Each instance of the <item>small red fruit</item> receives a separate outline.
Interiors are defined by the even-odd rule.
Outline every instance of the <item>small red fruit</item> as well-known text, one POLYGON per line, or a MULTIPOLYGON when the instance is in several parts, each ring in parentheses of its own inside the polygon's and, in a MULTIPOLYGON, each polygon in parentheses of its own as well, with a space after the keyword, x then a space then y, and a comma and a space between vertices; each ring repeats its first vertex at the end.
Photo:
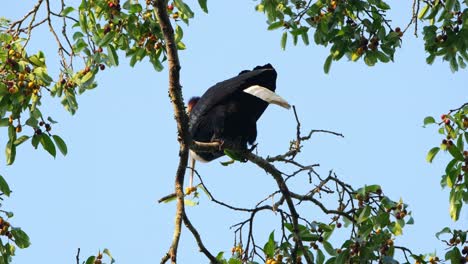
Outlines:
POLYGON ((442 114, 441 117, 442 120, 445 120, 447 116, 446 114, 442 114))
POLYGON ((171 11, 175 8, 174 7, 173 4, 169 4, 167 7, 168 10, 171 11))

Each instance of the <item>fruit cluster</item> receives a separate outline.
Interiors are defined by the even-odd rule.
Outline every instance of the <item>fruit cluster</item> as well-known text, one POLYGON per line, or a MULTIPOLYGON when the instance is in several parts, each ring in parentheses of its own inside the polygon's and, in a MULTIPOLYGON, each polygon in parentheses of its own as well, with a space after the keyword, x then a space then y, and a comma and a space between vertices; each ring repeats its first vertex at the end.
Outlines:
POLYGON ((102 264, 102 262, 103 254, 100 252, 99 252, 94 261, 94 264, 102 264))
POLYGON ((196 192, 197 188, 196 186, 191 186, 193 187, 186 187, 185 192, 186 195, 190 195, 192 193, 196 192))
POLYGON ((0 47, 0 52, 6 52, 5 62, 0 69, 0 94, 7 100, 8 110, 11 114, 8 119, 10 125, 13 125, 13 121, 17 119, 17 125, 15 129, 17 133, 23 132, 20 120, 21 113, 30 103, 33 109, 41 97, 41 88, 50 84, 51 79, 46 73, 45 68, 41 66, 44 62, 43 56, 34 55, 28 56, 21 45, 17 36, 7 35, 1 36, 8 40, 0 47))
POLYGON ((8 237, 10 240, 13 237, 11 232, 10 231, 10 227, 11 227, 9 222, 5 220, 1 217, 0 218, 0 235, 8 237))
POLYGON ((120 12, 121 8, 119 1, 120 0, 107 0, 107 4, 109 8, 110 9, 112 14, 116 14, 120 12))
POLYGON ((236 246, 231 249, 231 253, 234 254, 236 254, 237 252, 238 256, 241 256, 243 253, 243 249, 241 245, 240 244, 236 246))
MULTIPOLYGON (((279 254, 277 255, 273 258, 267 258, 265 264, 280 264, 284 262, 282 262, 283 260, 283 255, 279 254)), ((297 259, 297 263, 301 263, 302 262, 301 257, 298 257, 297 259)))
POLYGON ((468 263, 468 246, 464 246, 464 247, 461 252, 464 256, 463 258, 462 256, 461 263, 468 263), (463 259, 464 257, 464 261, 463 259))

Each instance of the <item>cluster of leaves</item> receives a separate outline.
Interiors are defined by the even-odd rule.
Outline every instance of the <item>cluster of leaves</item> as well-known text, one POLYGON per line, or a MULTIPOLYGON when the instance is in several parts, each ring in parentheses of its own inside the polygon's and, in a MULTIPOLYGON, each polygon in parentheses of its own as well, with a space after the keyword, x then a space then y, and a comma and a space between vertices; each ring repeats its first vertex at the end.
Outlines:
MULTIPOLYGON (((126 0, 121 6, 119 0, 83 0, 78 10, 79 21, 73 26, 81 30, 74 33, 73 38, 75 42, 73 46, 75 53, 82 53, 86 55, 86 66, 90 68, 87 72, 90 77, 85 80, 91 80, 97 72, 98 65, 102 63, 112 66, 118 65, 118 58, 116 50, 123 50, 126 56, 130 58, 130 65, 133 66, 147 56, 155 69, 160 72, 163 68, 162 62, 166 61, 165 46, 161 29, 158 23, 156 13, 151 1, 147 1, 145 6, 135 1, 126 0)), ((194 15, 189 6, 180 0, 177 0, 167 6, 167 10, 175 22, 182 20, 188 24, 190 18, 194 15)), ((175 32, 175 39, 178 50, 182 50, 186 48, 182 40, 184 31, 177 24, 175 32)), ((68 7, 63 15, 65 16, 75 11, 73 7, 68 7)), ((206 10, 206 2, 204 10, 206 10)))
POLYGON ((315 2, 299 0, 261 0, 255 9, 266 13, 269 25, 268 29, 272 30, 282 28, 281 46, 284 50, 289 34, 292 38, 294 45, 296 45, 300 36, 305 45, 309 45, 309 34, 311 29, 315 29, 313 37, 316 44, 326 46, 331 43, 330 54, 324 63, 324 72, 328 72, 333 60, 338 61, 345 55, 354 62, 362 57, 367 65, 372 66, 379 61, 386 63, 392 60, 396 49, 400 44, 403 33, 400 28, 392 29, 385 17, 386 11, 391 8, 382 0, 363 1, 359 0, 319 0, 315 2))
POLYGON ((4 31, 0 31, 0 126, 4 127, 8 127, 8 141, 6 145, 6 157, 8 166, 13 164, 16 156, 16 148, 21 144, 31 139, 33 147, 37 148, 39 144, 48 152, 55 157, 57 147, 64 155, 68 152, 66 145, 59 135, 51 135, 52 125, 55 121, 49 117, 46 120, 39 109, 41 105, 41 99, 44 94, 49 93, 48 87, 53 81, 47 72, 44 55, 41 51, 34 55, 28 55, 24 49, 23 45, 25 40, 4 31), (32 130, 25 130, 24 127, 28 127, 32 130))
MULTIPOLYGON (((30 246, 30 241, 28 236, 21 228, 17 227, 13 227, 9 221, 13 217, 13 213, 8 211, 0 210, 0 264, 7 264, 12 262, 12 258, 15 254, 15 251, 17 247, 21 249, 26 248, 30 246)), ((10 188, 4 178, 0 174, 0 200, 3 200, 3 196, 10 196, 11 192, 10 188)))
MULTIPOLYGON (((380 185, 370 185, 356 190, 350 200, 339 205, 337 212, 328 223, 314 221, 310 222, 304 220, 304 224, 299 224, 299 234, 302 241, 308 243, 304 250, 294 248, 293 224, 287 222, 283 223, 282 230, 283 234, 279 242, 272 231, 262 250, 264 255, 263 262, 270 264, 295 263, 302 263, 303 256, 307 254, 316 264, 331 263, 360 263, 364 259, 371 262, 375 261, 381 263, 397 263, 394 258, 396 248, 402 249, 405 253, 412 252, 404 247, 397 247, 393 244, 395 237, 401 235, 404 226, 415 223, 408 209, 408 205, 400 201, 396 202, 383 195, 380 185), (351 230, 351 236, 338 247, 333 246, 331 240, 332 234, 343 227, 351 230), (297 250, 297 257, 295 261, 291 259, 293 250, 297 250)), ((243 258, 243 251, 238 249, 239 245, 233 248, 231 258, 227 261, 222 253, 218 254, 218 260, 222 263, 249 263, 253 264, 258 263, 252 260, 246 262, 243 258)), ((424 258, 421 256, 411 255, 415 259, 424 258)))
POLYGON ((452 158, 446 167, 445 172, 441 180, 441 187, 450 189, 450 194, 449 198, 450 206, 450 215, 453 220, 458 220, 462 208, 464 204, 468 203, 468 149, 466 149, 465 144, 468 144, 468 103, 458 109, 451 111, 447 114, 442 114, 440 122, 436 122, 435 118, 429 116, 424 119, 424 125, 436 124, 439 128, 438 131, 444 138, 439 146, 431 149, 428 153, 426 158, 428 162, 432 162, 434 158, 440 150, 448 152, 452 158))
POLYGON ((424 27, 423 31, 425 44, 425 50, 430 54, 427 58, 427 63, 432 64, 436 57, 440 56, 444 60, 449 62, 452 71, 457 71, 460 67, 465 69, 468 58, 467 48, 468 46, 468 10, 466 5, 466 1, 452 0, 430 0, 424 1, 426 4, 421 10, 419 14, 419 19, 428 21, 429 25, 424 27))
POLYGON ((436 237, 444 242, 448 246, 448 250, 445 255, 445 259, 450 260, 452 264, 459 263, 468 263, 468 246, 467 235, 468 231, 456 230, 452 230, 448 227, 446 227, 436 234, 436 237), (442 235, 446 235, 450 238, 447 240, 439 238, 442 235))
MULTIPOLYGON (((147 57, 156 71, 161 71, 166 57, 165 45, 161 29, 157 20, 156 12, 151 1, 147 0, 145 6, 136 1, 127 0, 121 4, 119 0, 83 0, 78 8, 70 7, 64 8, 60 15, 63 17, 70 18, 76 22, 73 26, 76 30, 72 37, 74 42, 72 46, 73 54, 79 54, 84 60, 84 69, 75 72, 72 68, 65 68, 59 82, 52 89, 52 95, 62 96, 62 102, 68 111, 74 114, 77 109, 76 94, 75 87, 80 94, 89 89, 96 88, 95 77, 99 70, 104 70, 108 66, 117 66, 119 63, 118 50, 125 52, 125 56, 130 58, 130 66, 134 66, 138 62, 147 57)), ((175 22, 182 21, 187 24, 194 14, 190 7, 181 0, 176 0, 167 6, 167 11, 175 22)), ((176 47, 183 51, 186 47, 182 41, 183 31, 180 26, 176 24, 175 35, 176 47)), ((206 0, 200 0, 199 2, 203 10, 207 13, 206 0)))

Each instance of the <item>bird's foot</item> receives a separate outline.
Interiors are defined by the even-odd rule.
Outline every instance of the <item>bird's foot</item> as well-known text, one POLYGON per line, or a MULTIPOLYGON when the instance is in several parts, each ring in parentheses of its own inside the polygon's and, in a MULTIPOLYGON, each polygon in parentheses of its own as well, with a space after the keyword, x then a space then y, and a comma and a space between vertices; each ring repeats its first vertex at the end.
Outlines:
POLYGON ((215 139, 211 141, 214 142, 215 142, 219 144, 218 149, 220 151, 222 151, 224 148, 225 140, 219 139, 215 139))

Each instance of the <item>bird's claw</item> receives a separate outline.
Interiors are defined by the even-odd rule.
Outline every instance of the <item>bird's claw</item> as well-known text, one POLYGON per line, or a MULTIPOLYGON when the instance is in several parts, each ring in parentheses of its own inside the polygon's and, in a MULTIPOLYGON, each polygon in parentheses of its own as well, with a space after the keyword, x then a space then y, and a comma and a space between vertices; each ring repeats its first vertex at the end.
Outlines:
POLYGON ((216 139, 211 142, 215 142, 219 144, 218 149, 220 151, 222 151, 224 148, 225 141, 221 139, 216 139))

